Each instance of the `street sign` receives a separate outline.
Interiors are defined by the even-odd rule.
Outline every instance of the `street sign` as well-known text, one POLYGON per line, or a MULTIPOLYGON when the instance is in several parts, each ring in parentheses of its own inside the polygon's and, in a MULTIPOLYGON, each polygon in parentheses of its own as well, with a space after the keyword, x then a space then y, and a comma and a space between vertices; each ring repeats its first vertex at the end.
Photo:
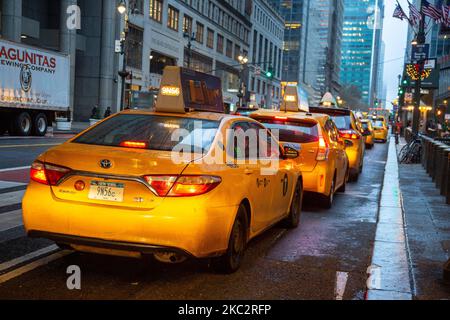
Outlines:
POLYGON ((412 47, 412 60, 415 61, 424 60, 428 59, 430 46, 429 44, 419 44, 412 47))
POLYGON ((120 40, 116 40, 115 43, 115 53, 121 53, 122 51, 122 47, 121 42, 120 40))

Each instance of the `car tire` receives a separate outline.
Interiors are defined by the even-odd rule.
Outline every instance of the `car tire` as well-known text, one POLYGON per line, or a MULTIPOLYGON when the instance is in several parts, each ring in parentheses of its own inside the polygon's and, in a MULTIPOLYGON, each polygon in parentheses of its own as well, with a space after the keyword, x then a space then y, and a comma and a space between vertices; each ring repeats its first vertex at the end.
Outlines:
POLYGON ((32 119, 29 113, 27 112, 23 112, 13 117, 13 120, 11 124, 11 128, 10 133, 13 133, 10 135, 24 136, 28 136, 31 134, 32 130, 32 119))
POLYGON ((333 204, 335 192, 336 176, 333 179, 330 189, 330 193, 328 196, 324 196, 323 207, 326 209, 331 209, 333 204))
POLYGON ((349 180, 349 168, 348 169, 347 167, 346 174, 343 185, 341 187, 339 190, 339 192, 344 193, 346 192, 346 187, 347 183, 349 180))
POLYGON ((248 231, 247 210, 245 206, 241 204, 238 210, 237 216, 232 228, 229 241, 228 248, 225 254, 220 257, 212 259, 211 264, 212 269, 218 273, 227 274, 231 274, 236 272, 240 268, 243 258, 247 244, 248 235, 248 231))
POLYGON ((352 182, 357 182, 359 179, 359 171, 358 173, 355 169, 355 171, 351 171, 350 174, 349 178, 350 177, 349 181, 350 180, 352 182))
POLYGON ((33 135, 38 136, 45 136, 46 132, 47 134, 48 125, 48 121, 46 115, 43 113, 39 113, 33 120, 33 135))
POLYGON ((301 212, 302 212, 303 198, 303 185, 301 181, 300 180, 297 184, 296 188, 290 208, 289 215, 284 221, 284 226, 289 229, 293 229, 297 228, 300 222, 301 212))

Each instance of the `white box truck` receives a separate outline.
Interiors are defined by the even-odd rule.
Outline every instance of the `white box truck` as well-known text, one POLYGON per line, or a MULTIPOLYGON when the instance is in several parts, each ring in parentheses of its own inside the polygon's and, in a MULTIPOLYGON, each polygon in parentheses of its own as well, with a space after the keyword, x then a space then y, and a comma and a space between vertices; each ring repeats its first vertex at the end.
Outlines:
POLYGON ((10 135, 26 136, 31 135, 42 136, 46 134, 48 126, 55 120, 56 112, 69 113, 70 75, 70 60, 68 56, 0 39, 0 135, 8 131, 10 135))

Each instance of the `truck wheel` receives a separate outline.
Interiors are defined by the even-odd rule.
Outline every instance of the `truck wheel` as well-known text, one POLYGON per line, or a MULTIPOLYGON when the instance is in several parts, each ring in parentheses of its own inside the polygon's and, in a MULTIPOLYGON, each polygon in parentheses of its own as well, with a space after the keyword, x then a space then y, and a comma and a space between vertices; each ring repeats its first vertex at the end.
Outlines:
POLYGON ((33 134, 37 136, 44 136, 47 132, 48 127, 48 123, 46 115, 42 113, 39 113, 33 120, 33 134))
POLYGON ((13 118, 12 127, 12 135, 25 136, 29 136, 32 130, 32 119, 29 113, 27 112, 22 112, 13 118))

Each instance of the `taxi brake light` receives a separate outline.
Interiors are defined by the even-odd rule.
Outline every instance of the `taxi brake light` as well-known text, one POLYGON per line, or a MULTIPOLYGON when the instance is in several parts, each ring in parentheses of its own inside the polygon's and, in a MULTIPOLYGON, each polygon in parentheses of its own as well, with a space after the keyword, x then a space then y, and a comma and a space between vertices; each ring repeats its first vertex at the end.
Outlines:
POLYGON ((340 134, 343 139, 349 139, 356 140, 360 138, 360 137, 355 131, 351 130, 342 130, 344 131, 340 131, 340 134))
POLYGON ((148 148, 148 144, 147 142, 139 141, 122 141, 119 146, 122 147, 129 148, 142 149, 146 149, 148 148))
POLYGON ((173 176, 146 176, 145 179, 156 192, 158 196, 165 197, 165 196, 172 197, 185 197, 196 196, 208 193, 218 186, 221 182, 221 178, 213 176, 179 176, 181 177, 173 176))
POLYGON ((288 117, 279 116, 275 116, 275 119, 278 120, 288 120, 288 117))
POLYGON ((316 159, 318 161, 324 161, 328 159, 329 149, 328 145, 326 141, 323 136, 320 136, 319 139, 319 144, 318 153, 316 159))
POLYGON ((54 165, 41 163, 43 162, 36 161, 32 164, 30 172, 30 178, 34 181, 43 184, 54 186, 56 186, 63 177, 70 173, 71 169, 54 165))

